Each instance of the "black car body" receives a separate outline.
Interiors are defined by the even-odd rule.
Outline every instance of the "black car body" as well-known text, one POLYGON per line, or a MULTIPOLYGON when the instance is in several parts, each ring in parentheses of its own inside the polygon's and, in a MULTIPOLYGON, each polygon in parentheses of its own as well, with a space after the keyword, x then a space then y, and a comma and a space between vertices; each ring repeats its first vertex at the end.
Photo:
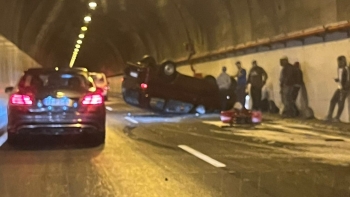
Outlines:
POLYGON ((103 96, 94 85, 91 78, 89 79, 87 72, 77 69, 61 69, 57 70, 37 68, 39 69, 28 69, 21 78, 16 89, 10 96, 8 106, 8 133, 9 141, 12 142, 21 135, 72 135, 76 134, 87 135, 92 135, 96 143, 104 143, 105 137, 105 124, 106 114, 103 96))
MULTIPOLYGON (((171 61, 166 61, 160 65, 155 64, 154 61, 149 62, 141 61, 141 63, 135 64, 129 63, 127 68, 124 71, 124 76, 122 84, 122 91, 123 97, 126 103, 143 108, 150 109, 157 111, 169 113, 182 113, 197 112, 202 113, 219 110, 221 107, 219 90, 215 78, 211 76, 208 76, 204 78, 197 78, 181 74, 176 71, 176 64, 171 61)), ((235 99, 234 90, 228 92, 227 98, 228 100, 228 108, 231 108, 235 99)))

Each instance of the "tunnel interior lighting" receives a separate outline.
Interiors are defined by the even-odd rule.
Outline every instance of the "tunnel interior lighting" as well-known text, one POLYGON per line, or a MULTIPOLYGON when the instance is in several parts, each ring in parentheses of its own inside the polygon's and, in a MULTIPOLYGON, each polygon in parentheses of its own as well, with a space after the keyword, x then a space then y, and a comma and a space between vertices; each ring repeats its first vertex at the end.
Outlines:
POLYGON ((60 69, 57 67, 55 67, 55 70, 58 71, 60 69))
POLYGON ((85 36, 84 34, 79 34, 79 38, 83 39, 85 36))
POLYGON ((83 31, 87 31, 88 28, 86 26, 82 26, 84 27, 81 27, 82 32, 83 31))
POLYGON ((75 46, 78 50, 81 46, 82 45, 77 44, 75 46))
POLYGON ((80 49, 76 48, 75 47, 74 52, 79 52, 79 50, 80 49))
POLYGON ((77 44, 82 44, 82 40, 77 40, 77 44))
POLYGON ((85 16, 84 19, 84 21, 88 23, 89 22, 91 22, 92 18, 91 20, 91 16, 85 16))
POLYGON ((95 2, 90 2, 89 5, 90 8, 94 10, 95 8, 96 10, 97 4, 96 2, 95 2))

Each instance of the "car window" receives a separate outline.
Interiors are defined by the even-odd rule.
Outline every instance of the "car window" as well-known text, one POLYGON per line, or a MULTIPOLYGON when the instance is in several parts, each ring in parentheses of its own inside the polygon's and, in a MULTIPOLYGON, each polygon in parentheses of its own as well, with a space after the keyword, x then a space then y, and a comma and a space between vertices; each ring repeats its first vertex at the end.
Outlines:
POLYGON ((85 88, 85 89, 89 88, 88 80, 82 75, 76 74, 72 74, 52 73, 48 73, 50 74, 44 73, 46 74, 27 74, 23 76, 19 83, 19 88, 36 88, 34 89, 43 88, 73 88, 71 89, 85 88))

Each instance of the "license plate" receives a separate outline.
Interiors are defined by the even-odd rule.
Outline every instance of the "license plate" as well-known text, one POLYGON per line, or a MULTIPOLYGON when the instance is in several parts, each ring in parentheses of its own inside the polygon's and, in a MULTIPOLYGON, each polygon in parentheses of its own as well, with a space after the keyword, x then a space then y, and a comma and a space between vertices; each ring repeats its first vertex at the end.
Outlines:
POLYGON ((70 100, 70 99, 66 97, 60 98, 59 98, 48 97, 44 99, 43 102, 45 106, 71 106, 72 104, 72 100, 70 100))
POLYGON ((138 73, 136 72, 131 71, 130 73, 130 77, 131 75, 132 77, 137 78, 138 77, 138 73))

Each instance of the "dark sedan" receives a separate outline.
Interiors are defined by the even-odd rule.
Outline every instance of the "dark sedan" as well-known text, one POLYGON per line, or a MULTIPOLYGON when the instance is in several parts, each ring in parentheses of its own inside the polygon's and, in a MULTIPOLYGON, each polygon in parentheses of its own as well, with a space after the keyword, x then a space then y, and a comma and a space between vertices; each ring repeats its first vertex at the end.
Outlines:
POLYGON ((31 69, 26 71, 19 81, 18 86, 14 92, 12 87, 7 88, 6 92, 12 91, 9 99, 8 110, 8 139, 10 143, 16 141, 20 136, 33 135, 79 135, 92 137, 95 143, 100 144, 104 143, 105 139, 105 126, 106 112, 102 92, 94 86, 92 79, 88 77, 87 72, 77 69, 31 69))
MULTIPOLYGON (((220 110, 221 106, 220 102, 219 91, 216 80, 213 76, 207 76, 203 78, 197 78, 181 74, 176 71, 176 64, 171 61, 166 61, 159 66, 152 57, 148 56, 142 59, 139 63, 135 64, 129 63, 124 72, 124 76, 122 86, 122 91, 123 97, 126 103, 143 108, 151 109, 157 111, 169 113, 185 113, 194 112, 203 113, 216 111, 220 110)), ((232 108, 235 97, 234 89, 227 94, 228 104, 228 108, 232 108)))

